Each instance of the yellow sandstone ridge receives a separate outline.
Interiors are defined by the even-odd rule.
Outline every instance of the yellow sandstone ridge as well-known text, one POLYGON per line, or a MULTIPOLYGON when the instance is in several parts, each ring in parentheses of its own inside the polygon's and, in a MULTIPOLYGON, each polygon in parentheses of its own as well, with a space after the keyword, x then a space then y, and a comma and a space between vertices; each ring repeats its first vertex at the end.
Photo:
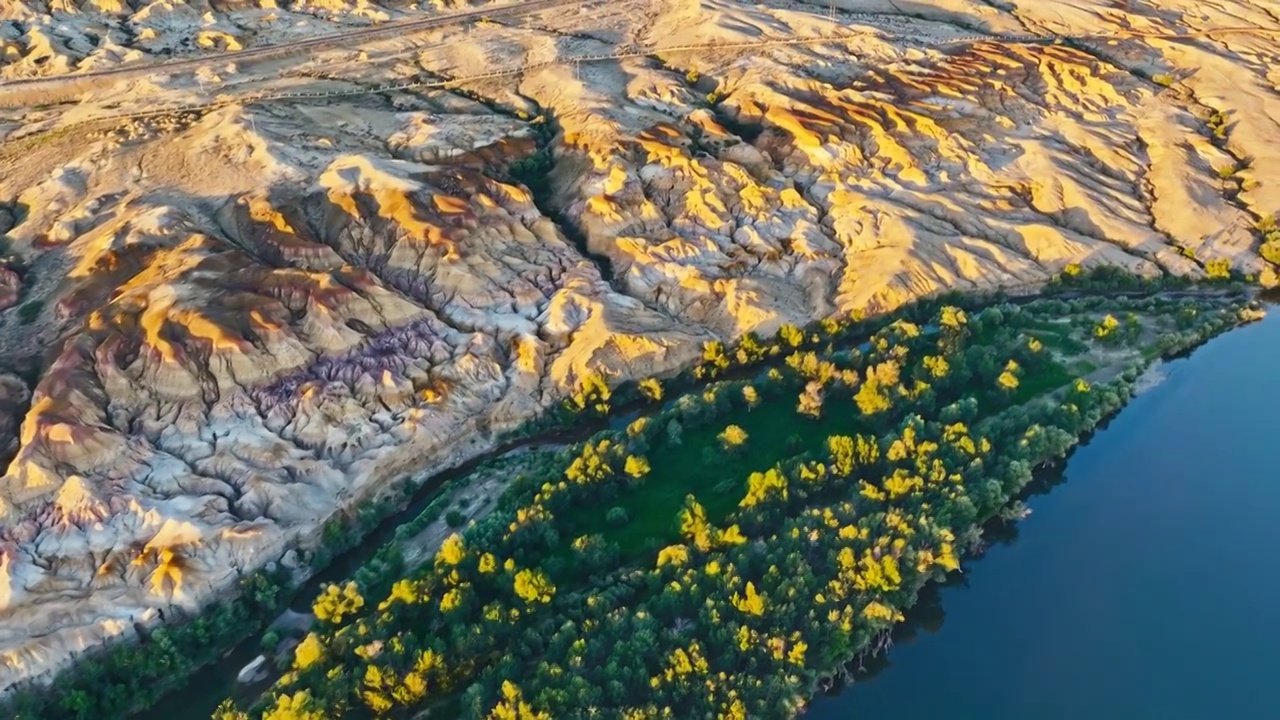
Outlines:
POLYGON ((936 0, 839 2, 834 23, 826 0, 756 4, 722 0, 589 3, 467 26, 449 24, 251 56, 238 53, 379 23, 421 19, 472 5, 339 0, 127 3, 114 0, 16 0, 0 8, 0 225, 13 260, 0 258, 0 456, 0 686, 51 676, 85 648, 130 638, 172 608, 194 611, 267 562, 301 567, 327 519, 391 490, 403 477, 462 462, 563 399, 589 374, 619 381, 674 374, 696 360, 704 343, 850 313, 887 310, 922 296, 950 290, 1031 289, 1070 264, 1203 276, 1213 260, 1272 283, 1277 272, 1259 253, 1265 217, 1280 210, 1280 95, 1272 56, 1280 21, 1246 0, 1135 3, 936 0), (981 36, 976 27, 1009 35, 1055 32, 1086 36, 1067 43, 981 36), (149 71, 149 62, 191 60, 180 72, 149 71))

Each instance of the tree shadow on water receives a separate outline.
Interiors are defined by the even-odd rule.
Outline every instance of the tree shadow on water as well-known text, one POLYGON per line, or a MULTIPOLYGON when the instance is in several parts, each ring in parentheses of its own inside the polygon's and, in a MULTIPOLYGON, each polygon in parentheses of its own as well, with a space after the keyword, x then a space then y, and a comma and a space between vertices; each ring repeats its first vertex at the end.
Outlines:
MULTIPOLYGON (((825 694, 836 695, 856 685, 871 680, 892 667, 893 648, 912 643, 939 632, 945 623, 946 613, 943 603, 944 590, 968 589, 970 577, 962 572, 953 572, 942 582, 930 582, 921 589, 914 604, 904 614, 906 618, 891 631, 892 642, 887 649, 872 656, 853 661, 847 679, 836 682, 825 694)), ((1019 521, 996 517, 982 526, 982 546, 974 553, 968 555, 965 566, 979 561, 991 547, 1012 545, 1019 537, 1019 521)), ((1029 484, 1015 497, 1014 502, 1024 502, 1034 497, 1046 495, 1065 480, 1065 458, 1051 465, 1038 468, 1029 484)), ((1095 432, 1100 431, 1106 427, 1108 420, 1099 425, 1095 432)), ((1087 435, 1080 445, 1089 441, 1087 435)))

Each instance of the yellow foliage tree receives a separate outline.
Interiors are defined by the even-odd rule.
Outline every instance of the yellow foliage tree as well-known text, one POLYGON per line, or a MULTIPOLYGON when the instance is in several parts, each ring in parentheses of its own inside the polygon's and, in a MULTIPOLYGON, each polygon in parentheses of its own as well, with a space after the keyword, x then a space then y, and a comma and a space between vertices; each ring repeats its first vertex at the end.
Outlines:
POLYGON ((611 391, 605 378, 599 373, 589 373, 582 377, 575 392, 567 401, 568 407, 576 412, 592 409, 599 414, 607 414, 610 408, 609 403, 611 396, 611 391))
POLYGON ((705 511, 692 494, 686 496, 685 505, 679 514, 681 534, 685 539, 693 543, 699 550, 706 551, 712 547, 712 528, 706 517, 705 511))
POLYGON ((549 603, 555 594, 555 587, 540 570, 530 569, 522 569, 516 575, 514 581, 514 589, 517 595, 529 603, 539 602, 544 603, 549 603))
POLYGON ((738 505, 743 508, 750 508, 759 504, 770 496, 775 495, 785 501, 788 497, 788 478, 777 468, 772 468, 763 473, 755 472, 749 476, 747 493, 738 505))
POLYGON ((787 345, 792 348, 797 348, 803 344, 805 336, 802 330, 795 326, 790 324, 783 324, 778 331, 778 337, 787 345))
POLYGON ((740 426, 731 424, 721 433, 718 436, 723 448, 729 451, 733 450, 745 443, 749 436, 740 426))
POLYGON ((902 614, 877 601, 872 601, 864 608, 862 614, 866 619, 893 622, 903 620, 902 614))
POLYGON ((458 533, 453 533, 442 542, 440 549, 436 556, 436 562, 439 565, 450 566, 458 566, 466 556, 466 549, 462 538, 458 533))
POLYGON ((392 701, 383 691, 390 687, 394 687, 396 678, 394 672, 389 671, 385 673, 377 665, 368 665, 363 679, 365 688, 360 695, 367 706, 377 715, 382 715, 390 711, 394 705, 392 701))
POLYGON ((277 696, 275 705, 266 711, 262 716, 263 720, 326 720, 324 712, 312 708, 312 699, 309 691, 304 690, 296 693, 277 696))
POLYGON ((323 656, 324 648, 317 634, 311 631, 295 649, 293 666, 294 670, 305 670, 316 662, 323 656))
POLYGON ((442 595, 440 602, 440 608, 441 612, 449 612, 455 609, 461 605, 463 600, 463 593, 461 587, 456 587, 450 589, 442 595))
POLYGON ((658 551, 658 565, 660 569, 664 565, 675 565, 677 569, 689 561, 689 549, 681 544, 672 544, 669 546, 665 547, 658 551))
POLYGON ((624 468, 624 471, 630 476, 638 479, 647 475, 650 471, 650 465, 645 457, 632 455, 627 457, 624 468))
POLYGON ((551 720, 551 716, 547 713, 536 711, 533 707, 523 700, 521 691, 518 687, 509 681, 503 681, 502 688, 502 699, 493 709, 488 716, 488 720, 551 720))
POLYGON ((930 373, 933 378, 937 379, 945 377, 949 372, 950 368, 949 364, 944 357, 931 355, 924 357, 922 361, 923 365, 930 373))
POLYGON ((764 597, 758 594, 753 582, 747 582, 743 594, 740 595, 736 593, 732 596, 731 600, 734 606, 740 611, 746 614, 757 616, 763 616, 765 609, 765 602, 764 597))
POLYGON ((954 546, 950 543, 942 543, 940 553, 934 561, 950 572, 960 568, 958 559, 954 551, 954 546))
POLYGON ((1224 258, 1212 260, 1205 263, 1205 270, 1206 274, 1209 279, 1230 279, 1231 275, 1230 261, 1224 258))
POLYGON ((680 567, 686 564, 688 559, 688 550, 686 546, 682 545, 672 545, 660 550, 656 562, 657 567, 661 567, 668 564, 680 567))
POLYGON ((878 379, 873 380, 869 377, 862 385, 855 396, 855 401, 863 415, 871 415, 886 411, 891 408, 891 399, 883 392, 878 379))
POLYGON ((647 378, 640 380, 638 385, 641 393, 650 400, 656 402, 661 401, 663 397, 663 389, 660 381, 655 378, 647 378))
POLYGON ((580 484, 584 484, 602 481, 615 473, 610 458, 615 456, 616 451, 611 440, 605 439, 596 444, 586 443, 580 455, 573 460, 565 472, 565 476, 568 480, 580 484))
POLYGON ((629 438, 635 438, 640 436, 646 429, 650 421, 648 417, 640 417, 629 424, 626 429, 626 432, 629 438))
POLYGON ((748 716, 745 704, 741 698, 736 697, 731 699, 718 715, 717 720, 747 720, 748 716))
POLYGON ((386 610, 397 603, 412 605, 417 603, 419 599, 419 592, 418 585, 413 579, 401 579, 394 583, 386 599, 381 602, 378 607, 379 613, 386 610))
POLYGON ((313 604, 313 613, 319 621, 339 624, 345 616, 358 612, 364 605, 364 600, 359 591, 357 585, 354 581, 350 581, 340 589, 336 584, 330 584, 323 593, 319 595, 313 604))
POLYGON ((806 385, 804 390, 799 397, 797 408, 798 413, 817 419, 821 416, 824 399, 823 384, 816 380, 811 380, 806 385))
POLYGON ((703 356, 705 371, 709 376, 714 377, 721 371, 729 367, 731 362, 723 343, 717 340, 704 342, 703 352, 703 356))
POLYGON ((807 648, 807 643, 798 640, 791 648, 788 654, 788 661, 795 665, 800 666, 804 665, 807 648))
POLYGON ((715 544, 721 547, 745 544, 746 538, 741 531, 739 525, 734 524, 717 533, 715 544))
POLYGON ((1013 372, 1006 370, 1001 373, 997 379, 998 386, 1005 390, 1010 391, 1016 390, 1019 386, 1019 379, 1013 372))
POLYGON ((1095 337, 1101 339, 1109 337, 1119 326, 1119 322, 1112 314, 1107 314, 1094 329, 1093 333, 1095 337))

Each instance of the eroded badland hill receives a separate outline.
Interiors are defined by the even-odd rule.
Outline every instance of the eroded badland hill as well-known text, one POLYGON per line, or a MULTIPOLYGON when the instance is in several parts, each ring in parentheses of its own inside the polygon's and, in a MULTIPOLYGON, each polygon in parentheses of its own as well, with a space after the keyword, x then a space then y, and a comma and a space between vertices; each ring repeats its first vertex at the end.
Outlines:
POLYGON ((702 342, 858 310, 881 311, 940 289, 1031 288, 1071 263, 1198 275, 1215 259, 1269 283, 1275 271, 1260 255, 1260 220, 1280 209, 1280 9, 1266 0, 1004 0, 854 0, 746 3, 729 0, 543 0, 512 5, 314 0, 9 0, 0 7, 0 224, 9 251, 0 278, 0 444, 9 467, 0 483, 0 685, 49 674, 107 638, 128 637, 170 608, 195 609, 269 561, 297 566, 326 520, 407 476, 468 458, 561 399, 589 371, 622 380, 674 372, 698 357, 702 342))

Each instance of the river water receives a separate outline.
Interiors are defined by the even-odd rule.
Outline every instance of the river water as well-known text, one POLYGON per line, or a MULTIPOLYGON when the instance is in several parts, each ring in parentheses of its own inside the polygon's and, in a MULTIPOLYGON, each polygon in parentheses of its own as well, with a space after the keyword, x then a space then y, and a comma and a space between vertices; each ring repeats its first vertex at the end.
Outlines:
POLYGON ((938 590, 927 592, 902 628, 886 661, 869 665, 867 675, 837 694, 813 700, 807 720, 951 718, 1016 719, 1155 719, 1280 718, 1280 485, 1280 309, 1272 305, 1268 319, 1228 333, 1182 359, 1161 366, 1162 382, 1142 393, 1071 457, 1064 470, 1026 501, 1034 513, 978 559, 965 562, 965 575, 938 590))
MULTIPOLYGON (((1039 495, 1027 499, 1034 514, 1019 526, 999 529, 994 547, 943 588, 927 588, 885 661, 869 663, 868 675, 839 694, 815 699, 806 719, 927 718, 1221 718, 1280 717, 1280 703, 1267 690, 1280 672, 1280 577, 1270 571, 1280 550, 1280 479, 1280 386, 1280 309, 1273 306, 1267 320, 1227 333, 1183 359, 1162 365, 1163 382, 1141 395, 1073 455, 1064 472, 1043 480, 1039 495)), ((204 720, 228 692, 263 689, 235 687, 234 674, 259 652, 254 638, 134 720, 204 720)), ((467 472, 470 464, 432 479, 407 510, 387 520, 365 544, 337 559, 299 595, 309 599, 320 582, 345 578, 403 522, 424 508, 445 479, 467 472)), ((642 413, 636 409, 611 418, 610 427, 619 428, 642 413)), ((586 437, 597 426, 566 435, 586 437)))

